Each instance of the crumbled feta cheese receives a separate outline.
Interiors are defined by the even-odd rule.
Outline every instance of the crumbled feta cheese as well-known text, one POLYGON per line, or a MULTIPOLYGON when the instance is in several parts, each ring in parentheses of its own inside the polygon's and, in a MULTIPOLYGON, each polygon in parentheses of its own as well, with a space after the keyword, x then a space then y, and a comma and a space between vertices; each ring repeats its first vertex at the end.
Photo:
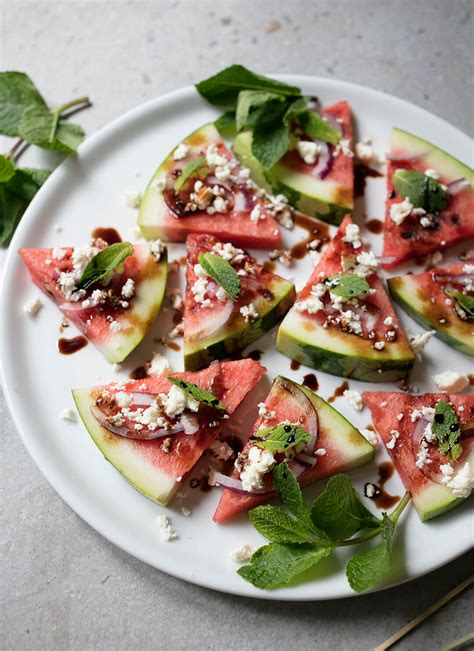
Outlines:
POLYGON ((184 430, 187 435, 192 435, 196 433, 199 429, 199 424, 197 416, 193 414, 183 413, 180 419, 183 426, 184 430))
POLYGON ((168 417, 173 418, 183 413, 186 408, 193 412, 197 412, 199 408, 199 403, 196 399, 182 391, 180 388, 173 384, 168 394, 159 394, 162 400, 162 404, 165 412, 168 417))
POLYGON ((429 177, 435 179, 433 180, 438 180, 440 177, 440 175, 436 170, 429 168, 424 171, 424 174, 429 177))
POLYGON ((229 262, 232 263, 238 263, 245 259, 245 254, 243 250, 235 247, 230 243, 225 243, 223 244, 219 243, 213 246, 213 252, 219 255, 229 262))
POLYGON ((52 258, 60 260, 64 258, 67 254, 67 250, 62 248, 56 247, 53 250, 52 254, 52 258))
POLYGON ((326 449, 322 448, 319 448, 314 451, 314 455, 319 456, 325 456, 327 452, 326 449))
POLYGON ((411 213, 413 209, 413 206, 408 197, 402 201, 397 203, 393 203, 390 208, 390 216, 392 220, 396 225, 400 225, 411 213))
POLYGON ((373 273, 377 270, 379 265, 377 260, 375 256, 372 251, 359 253, 356 258, 357 264, 353 271, 356 274, 363 277, 367 276, 373 273))
POLYGON ((349 331, 360 336, 363 334, 362 327, 360 321, 360 315, 356 314, 350 310, 341 313, 341 325, 349 331))
POLYGON ((182 514, 186 517, 190 517, 192 513, 192 511, 189 507, 185 506, 182 506, 181 509, 182 514))
POLYGON ((453 468, 448 464, 439 467, 444 476, 443 481, 447 487, 451 489, 454 497, 463 498, 467 498, 474 487, 474 475, 472 471, 470 462, 465 462, 461 469, 455 474, 453 468), (448 465, 450 469, 448 471, 448 465))
POLYGON ((369 429, 361 429, 360 431, 361 433, 364 437, 372 446, 376 448, 378 445, 378 438, 375 432, 369 429))
POLYGON ((292 260, 292 254, 290 249, 275 249, 269 253, 270 260, 278 260, 281 264, 287 268, 291 266, 292 260))
POLYGON ((64 408, 60 413, 59 417, 63 420, 73 422, 77 422, 77 418, 76 414, 73 409, 69 408, 64 408))
POLYGON ((396 327, 396 325, 392 316, 389 316, 385 318, 383 323, 387 326, 392 326, 396 327))
POLYGON ((256 321, 259 317, 259 314, 255 307, 256 306, 252 303, 247 304, 249 305, 245 305, 240 308, 240 312, 244 318, 247 323, 251 323, 256 321))
POLYGON ((414 422, 418 420, 422 417, 422 414, 420 410, 416 409, 415 409, 411 412, 410 417, 411 422, 414 422))
POLYGON ((218 440, 211 444, 211 445, 208 449, 208 455, 217 460, 227 461, 233 457, 234 453, 233 448, 224 441, 218 440))
POLYGON ((443 372, 443 373, 433 376, 433 381, 440 390, 444 392, 454 393, 459 392, 466 388, 469 384, 469 380, 467 377, 456 372, 448 371, 443 372))
POLYGON ((260 402, 258 405, 258 415, 265 421, 270 420, 276 417, 276 412, 273 410, 268 409, 264 402, 260 402))
POLYGON ((147 368, 147 375, 162 375, 169 374, 171 370, 169 362, 166 357, 159 353, 155 352, 147 368))
POLYGON ((184 324, 182 320, 181 322, 176 325, 168 334, 168 338, 172 339, 177 338, 183 336, 184 332, 184 324))
POLYGON ((38 298, 32 298, 23 305, 23 311, 33 317, 38 313, 43 306, 42 301, 38 298))
POLYGON ((213 206, 215 210, 219 213, 226 213, 228 210, 228 204, 227 200, 220 196, 219 196, 214 199, 213 206))
POLYGON ((119 408, 130 407, 133 401, 132 396, 123 391, 120 391, 115 394, 114 398, 116 403, 119 408))
POLYGON ((355 145, 355 150, 356 158, 360 161, 366 162, 379 163, 384 161, 377 154, 373 146, 372 139, 373 138, 367 137, 355 145))
POLYGON ((297 150, 300 156, 305 163, 309 165, 314 165, 318 157, 322 150, 322 144, 311 141, 307 141, 301 140, 297 144, 297 150))
POLYGON ((165 250, 165 246, 159 238, 149 243, 150 252, 153 258, 156 263, 160 262, 162 256, 165 250))
POLYGON ((252 556, 255 550, 254 548, 249 545, 245 545, 240 548, 233 551, 231 555, 233 561, 240 563, 248 561, 252 556))
POLYGON ((435 331, 426 331, 426 332, 416 335, 407 331, 410 346, 415 354, 421 357, 421 353, 431 338, 436 334, 435 331))
POLYGON ((381 341, 378 341, 373 344, 374 349, 381 351, 382 350, 385 348, 385 342, 381 341))
POLYGON ((353 151, 352 151, 349 139, 345 138, 342 138, 335 147, 333 153, 334 158, 342 151, 343 155, 351 159, 354 155, 353 151))
POLYGON ((265 214, 263 212, 262 214, 262 209, 260 204, 256 204, 253 208, 250 214, 250 220, 254 223, 258 223, 259 220, 265 218, 265 214))
POLYGON ((396 430, 391 430, 390 434, 391 436, 390 440, 387 442, 386 447, 388 449, 393 449, 400 435, 400 433, 396 430))
POLYGON ((343 394, 346 399, 348 403, 353 409, 357 411, 361 411, 364 407, 364 405, 361 394, 357 390, 352 390, 346 389, 343 394))
POLYGON ((133 297, 135 293, 135 282, 132 278, 128 278, 124 285, 123 285, 121 290, 121 294, 125 299, 129 299, 133 297))
POLYGON ((176 148, 173 153, 173 160, 178 161, 183 159, 188 155, 190 151, 190 147, 186 144, 182 142, 176 148))
POLYGON ((399 422, 404 418, 404 414, 401 412, 398 414, 397 414, 396 418, 399 422))
POLYGON ((138 190, 131 188, 125 190, 125 198, 127 205, 131 208, 136 209, 140 207, 142 199, 142 195, 138 190))
POLYGON ((468 274, 473 274, 474 272, 474 265, 472 264, 465 264, 463 267, 463 273, 468 274))
POLYGON ((161 515, 156 518, 156 522, 157 522, 160 528, 161 535, 164 540, 169 541, 178 538, 177 532, 172 528, 171 523, 168 517, 164 515, 161 515))
POLYGON ((362 247, 362 243, 360 237, 360 227, 356 224, 347 224, 345 235, 342 239, 342 241, 352 244, 354 249, 362 247))
POLYGON ((240 475, 243 490, 251 492, 254 490, 263 488, 263 478, 274 466, 276 462, 274 457, 270 450, 260 448, 256 446, 252 446, 248 451, 248 460, 243 470, 240 475))
POLYGON ((208 298, 204 298, 209 288, 209 283, 206 277, 198 277, 191 287, 191 291, 193 295, 196 302, 200 304, 204 307, 208 307, 212 305, 212 301, 208 298))
POLYGON ((121 331, 122 329, 122 324, 119 322, 115 320, 112 320, 109 325, 110 329, 113 333, 117 333, 121 331))
POLYGON ((322 301, 315 296, 311 295, 306 299, 298 300, 294 305, 294 309, 298 312, 307 312, 310 314, 314 314, 323 309, 324 305, 322 301))
POLYGON ((159 192, 163 191, 166 185, 166 181, 165 178, 156 178, 151 182, 151 187, 159 192))
POLYGON ((417 453, 415 465, 420 469, 427 465, 433 463, 429 456, 429 452, 428 443, 423 439, 420 445, 417 453))
POLYGON ((369 482, 365 486, 365 493, 366 497, 371 498, 375 495, 376 491, 376 489, 375 485, 369 482))

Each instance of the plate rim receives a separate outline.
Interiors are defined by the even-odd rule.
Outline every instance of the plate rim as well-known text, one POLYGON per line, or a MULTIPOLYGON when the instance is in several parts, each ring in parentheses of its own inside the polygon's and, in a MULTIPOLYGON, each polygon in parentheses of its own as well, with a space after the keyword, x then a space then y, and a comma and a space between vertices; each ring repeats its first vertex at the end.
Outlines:
MULTIPOLYGON (((166 555, 156 557, 153 562, 138 550, 107 528, 88 509, 87 503, 80 500, 60 475, 53 462, 48 464, 47 455, 42 456, 35 446, 34 440, 25 432, 16 413, 12 391, 7 380, 8 375, 4 362, 5 334, 7 318, 5 290, 17 250, 17 243, 30 221, 34 219, 36 205, 53 190, 60 176, 67 173, 65 169, 69 159, 65 159, 52 173, 28 207, 11 241, 3 267, 0 288, 0 379, 10 415, 23 444, 41 473, 56 492, 79 517, 107 540, 133 557, 162 572, 201 587, 239 596, 278 601, 318 601, 349 598, 363 596, 349 590, 316 596, 299 595, 296 588, 294 594, 280 596, 278 591, 261 591, 249 593, 249 586, 242 582, 242 589, 224 587, 211 577, 206 580, 195 576, 187 570, 170 569, 161 561, 166 555)), ((300 85, 321 83, 343 93, 346 87, 358 92, 366 92, 377 95, 383 101, 389 101, 405 108, 441 125, 459 140, 471 139, 469 135, 428 110, 409 101, 368 86, 347 81, 316 76, 284 73, 267 75, 291 83, 300 85)), ((116 117, 93 133, 80 145, 78 153, 86 154, 130 122, 135 122, 148 113, 159 110, 161 106, 181 98, 186 99, 197 93, 194 85, 187 85, 141 103, 116 117)), ((468 548, 447 555, 427 570, 415 571, 409 576, 364 593, 363 595, 388 589, 416 579, 445 565, 466 552, 468 548)))

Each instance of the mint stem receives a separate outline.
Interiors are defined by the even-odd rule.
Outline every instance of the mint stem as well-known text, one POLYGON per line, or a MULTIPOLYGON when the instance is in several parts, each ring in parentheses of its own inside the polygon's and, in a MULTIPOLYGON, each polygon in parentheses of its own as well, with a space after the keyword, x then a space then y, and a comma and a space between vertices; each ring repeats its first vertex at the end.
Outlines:
POLYGON ((54 108, 52 111, 59 114, 63 112, 80 104, 90 104, 90 99, 86 96, 76 99, 54 108))
POLYGON ((5 158, 9 159, 13 159, 15 155, 24 142, 23 138, 20 138, 5 155, 5 158))

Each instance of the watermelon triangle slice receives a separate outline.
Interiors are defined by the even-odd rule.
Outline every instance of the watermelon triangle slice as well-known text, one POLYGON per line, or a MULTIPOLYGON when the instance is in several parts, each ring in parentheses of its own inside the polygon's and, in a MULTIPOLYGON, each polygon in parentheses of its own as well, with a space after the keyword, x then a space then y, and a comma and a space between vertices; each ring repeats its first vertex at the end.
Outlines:
MULTIPOLYGON (((263 427, 271 427, 283 422, 301 425, 313 436, 313 440, 302 455, 297 455, 289 464, 302 486, 337 473, 346 471, 373 460, 374 450, 364 437, 338 412, 324 400, 303 386, 279 375, 275 380, 265 402, 264 407, 260 405, 260 414, 237 462, 243 464, 244 470, 248 460, 248 451, 256 445, 252 438, 257 430, 263 427)), ((263 494, 238 492, 234 489, 225 487, 213 518, 217 522, 223 522, 274 497, 270 470, 262 479, 263 487, 263 494)), ((238 479, 242 477, 242 473, 236 468, 231 477, 238 479)))
POLYGON ((295 303, 280 326, 276 345, 278 350, 292 359, 325 372, 364 381, 387 382, 406 378, 414 364, 415 358, 381 281, 376 274, 377 262, 372 253, 368 252, 360 238, 358 228, 347 215, 338 231, 314 269, 309 281, 300 293, 295 303), (327 281, 338 274, 350 275, 352 279, 365 278, 371 291, 358 299, 341 300, 328 291, 327 281))
MULTIPOLYGON (((197 419, 197 430, 192 434, 182 431, 152 440, 133 439, 114 433, 100 423, 108 416, 112 424, 121 422, 112 418, 118 413, 122 414, 121 427, 132 426, 129 410, 139 405, 145 416, 140 418, 141 422, 150 423, 157 419, 153 407, 159 394, 169 394, 173 386, 164 376, 154 376, 143 379, 89 388, 74 389, 72 393, 80 415, 91 437, 106 459, 131 483, 146 496, 164 505, 168 504, 182 484, 184 478, 197 462, 205 450, 215 441, 225 422, 220 411, 184 412, 188 419, 197 419), (118 409, 118 404, 128 405, 124 410, 118 409)), ((233 413, 248 393, 258 382, 266 370, 261 364, 253 360, 248 359, 237 361, 213 364, 208 368, 196 373, 174 373, 173 377, 180 378, 212 393, 223 403, 229 415, 233 413)), ((135 434, 139 436, 156 435, 157 429, 150 431, 146 424, 135 434)))
POLYGON ((474 465, 474 395, 432 393, 416 396, 398 392, 363 392, 363 399, 372 412, 373 423, 389 453, 406 489, 411 495, 415 507, 422 522, 436 517, 460 504, 468 495, 474 480, 472 476, 474 465), (461 431, 464 432, 460 440, 463 448, 462 454, 453 465, 439 453, 436 443, 428 442, 423 435, 432 438, 431 429, 434 408, 439 401, 446 401, 451 404, 459 420, 461 431), (465 477, 454 478, 461 469, 465 477), (451 469, 445 466, 451 465, 451 469))
MULTIPOLYGON (((294 135, 288 153, 271 169, 265 170, 252 153, 252 130, 242 131, 236 137, 233 148, 241 163, 251 169, 253 180, 275 194, 283 193, 288 199, 292 206, 310 216, 316 216, 329 223, 340 224, 346 214, 352 212, 354 203, 353 194, 354 177, 353 160, 353 141, 350 106, 347 101, 341 101, 317 111, 332 126, 341 133, 341 145, 335 146, 320 141, 316 142, 322 149, 315 160, 309 159, 304 160, 298 149, 298 136, 294 135)), ((312 140, 303 134, 299 139, 307 142, 312 140)))
POLYGON ((184 351, 185 369, 194 370, 207 366, 212 360, 226 358, 237 353, 270 330, 286 313, 295 299, 295 289, 292 283, 266 269, 244 251, 228 243, 221 242, 211 235, 190 235, 187 240, 186 292, 184 320, 184 351), (201 253, 211 253, 222 257, 230 263, 239 276, 240 282, 240 293, 236 301, 224 291, 217 282, 203 272, 198 258, 201 253))
POLYGON ((103 247, 91 246, 86 247, 46 249, 23 249, 19 251, 34 283, 50 298, 54 301, 64 315, 99 349, 110 363, 122 362, 142 340, 159 311, 163 299, 167 276, 167 261, 166 250, 154 243, 151 247, 147 244, 134 246, 133 254, 126 258, 123 264, 123 271, 115 272, 107 286, 94 286, 86 291, 76 291, 73 275, 85 267, 89 259, 103 247))
POLYGON ((439 338, 449 345, 474 357, 474 264, 468 263, 456 263, 445 267, 432 269, 423 273, 390 278, 387 282, 392 296, 413 318, 425 328, 434 330, 439 338), (471 311, 465 310, 471 304, 471 311))
POLYGON ((390 152, 387 173, 387 194, 383 249, 384 267, 388 269, 398 266, 407 259, 441 250, 465 239, 474 237, 474 172, 464 164, 429 142, 400 129, 395 128, 392 132, 390 142, 390 152), (436 215, 416 215, 412 212, 400 223, 396 223, 391 216, 392 205, 402 202, 403 198, 393 185, 392 179, 395 172, 399 170, 413 170, 434 175, 439 182, 447 186, 449 197, 447 208, 436 215))
POLYGON ((240 167, 223 141, 213 123, 209 123, 192 133, 175 148, 160 165, 149 183, 140 206, 138 224, 145 238, 176 242, 185 241, 189 234, 210 234, 239 246, 258 248, 275 248, 281 245, 281 231, 273 216, 288 208, 266 196, 248 178, 248 172, 240 167), (202 163, 177 192, 176 185, 183 170, 199 159, 202 163))

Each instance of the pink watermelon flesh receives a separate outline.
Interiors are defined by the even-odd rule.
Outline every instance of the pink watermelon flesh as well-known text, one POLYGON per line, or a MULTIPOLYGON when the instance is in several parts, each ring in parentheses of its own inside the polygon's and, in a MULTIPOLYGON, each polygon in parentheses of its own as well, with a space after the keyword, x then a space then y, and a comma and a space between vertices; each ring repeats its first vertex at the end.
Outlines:
MULTIPOLYGON (((150 254, 148 244, 134 246, 134 253, 125 259, 122 273, 114 278, 112 284, 102 289, 112 289, 113 295, 117 300, 113 305, 108 301, 90 308, 81 308, 82 300, 75 303, 68 301, 58 285, 59 273, 72 271, 72 247, 61 247, 66 253, 60 260, 53 257, 53 249, 21 249, 19 252, 28 269, 32 280, 48 297, 54 301, 64 315, 91 341, 102 351, 109 361, 116 362, 122 361, 142 339, 160 308, 165 288, 167 272, 166 254, 158 264, 150 254), (129 301, 129 307, 125 308, 118 303, 122 288, 128 279, 133 279, 135 286, 135 294, 129 301), (118 331, 112 331, 111 326, 113 320, 123 327, 118 331)), ((95 286, 85 294, 84 299, 89 298, 95 286)))
MULTIPOLYGON (((383 257, 388 259, 383 266, 388 269, 398 266, 409 258, 426 255, 435 251, 442 250, 466 239, 474 237, 474 190, 469 186, 454 196, 450 196, 447 208, 439 214, 439 226, 434 229, 422 228, 418 222, 418 218, 410 215, 399 225, 395 224, 390 216, 390 208, 392 204, 402 201, 403 199, 393 186, 392 177, 397 169, 413 170, 424 172, 427 167, 426 163, 415 159, 409 162, 401 161, 395 162, 389 161, 387 171, 387 197, 384 230, 383 257)), ((450 181, 440 177, 439 183, 450 181)))
MULTIPOLYGON (((405 487, 412 497, 414 505, 423 521, 441 514, 457 505, 461 500, 453 497, 451 489, 432 480, 416 465, 416 458, 412 445, 412 436, 417 423, 411 421, 410 415, 415 410, 420 410, 424 407, 434 407, 439 400, 450 402, 456 412, 462 429, 474 427, 474 395, 432 393, 416 396, 398 392, 371 392, 366 391, 362 393, 365 404, 371 409, 373 423, 386 447, 392 436, 392 430, 400 433, 393 448, 386 448, 405 487), (396 416, 401 413, 404 415, 400 422, 396 416)), ((474 448, 474 439, 470 437, 463 444, 464 451, 453 467, 457 469, 467 461, 473 462, 474 448)), ((436 444, 429 444, 429 453, 432 460, 429 470, 438 471, 439 465, 449 462, 437 452, 436 444)))
MULTIPOLYGON (((317 450, 325 449, 325 456, 317 456, 317 463, 312 467, 308 467, 298 478, 300 485, 305 486, 315 481, 354 467, 371 460, 374 451, 361 434, 332 407, 318 396, 305 388, 285 378, 279 377, 274 382, 265 402, 267 409, 275 412, 275 417, 265 421, 259 416, 243 449, 243 454, 252 446, 251 438, 256 430, 262 427, 268 427, 286 421, 299 424, 309 431, 311 427, 307 412, 302 407, 301 401, 295 398, 295 392, 301 391, 309 400, 318 417, 318 432, 315 446, 317 450), (293 390, 288 390, 288 384, 293 390)), ((271 499, 273 495, 259 496, 247 495, 234 492, 228 489, 224 489, 213 518, 215 522, 221 523, 230 519, 237 515, 271 499)), ((268 489, 272 489, 272 480, 270 472, 264 484, 268 489)), ((236 468, 231 476, 238 478, 240 474, 236 468)))
MULTIPOLYGON (((181 432, 171 435, 172 441, 171 449, 167 453, 161 449, 163 438, 152 440, 136 440, 122 437, 107 430, 92 416, 90 409, 105 390, 113 397, 117 392, 123 391, 128 394, 135 393, 168 393, 172 385, 164 376, 152 376, 143 379, 73 391, 80 415, 95 442, 109 461, 114 465, 142 492, 150 497, 156 497, 148 486, 141 484, 142 478, 141 473, 132 469, 141 468, 143 474, 156 472, 168 479, 166 483, 173 488, 158 500, 165 505, 171 499, 185 476, 189 472, 212 442, 214 442, 227 420, 222 419, 221 412, 205 410, 199 417, 199 429, 196 434, 188 435, 181 432), (122 448, 120 467, 113 459, 117 449, 122 448), (86 390, 86 400, 80 397, 86 390)), ((189 372, 173 373, 173 377, 184 379, 214 394, 225 405, 227 414, 231 415, 249 392, 258 382, 266 370, 260 363, 250 359, 229 362, 214 363, 208 368, 195 373, 189 372)))

